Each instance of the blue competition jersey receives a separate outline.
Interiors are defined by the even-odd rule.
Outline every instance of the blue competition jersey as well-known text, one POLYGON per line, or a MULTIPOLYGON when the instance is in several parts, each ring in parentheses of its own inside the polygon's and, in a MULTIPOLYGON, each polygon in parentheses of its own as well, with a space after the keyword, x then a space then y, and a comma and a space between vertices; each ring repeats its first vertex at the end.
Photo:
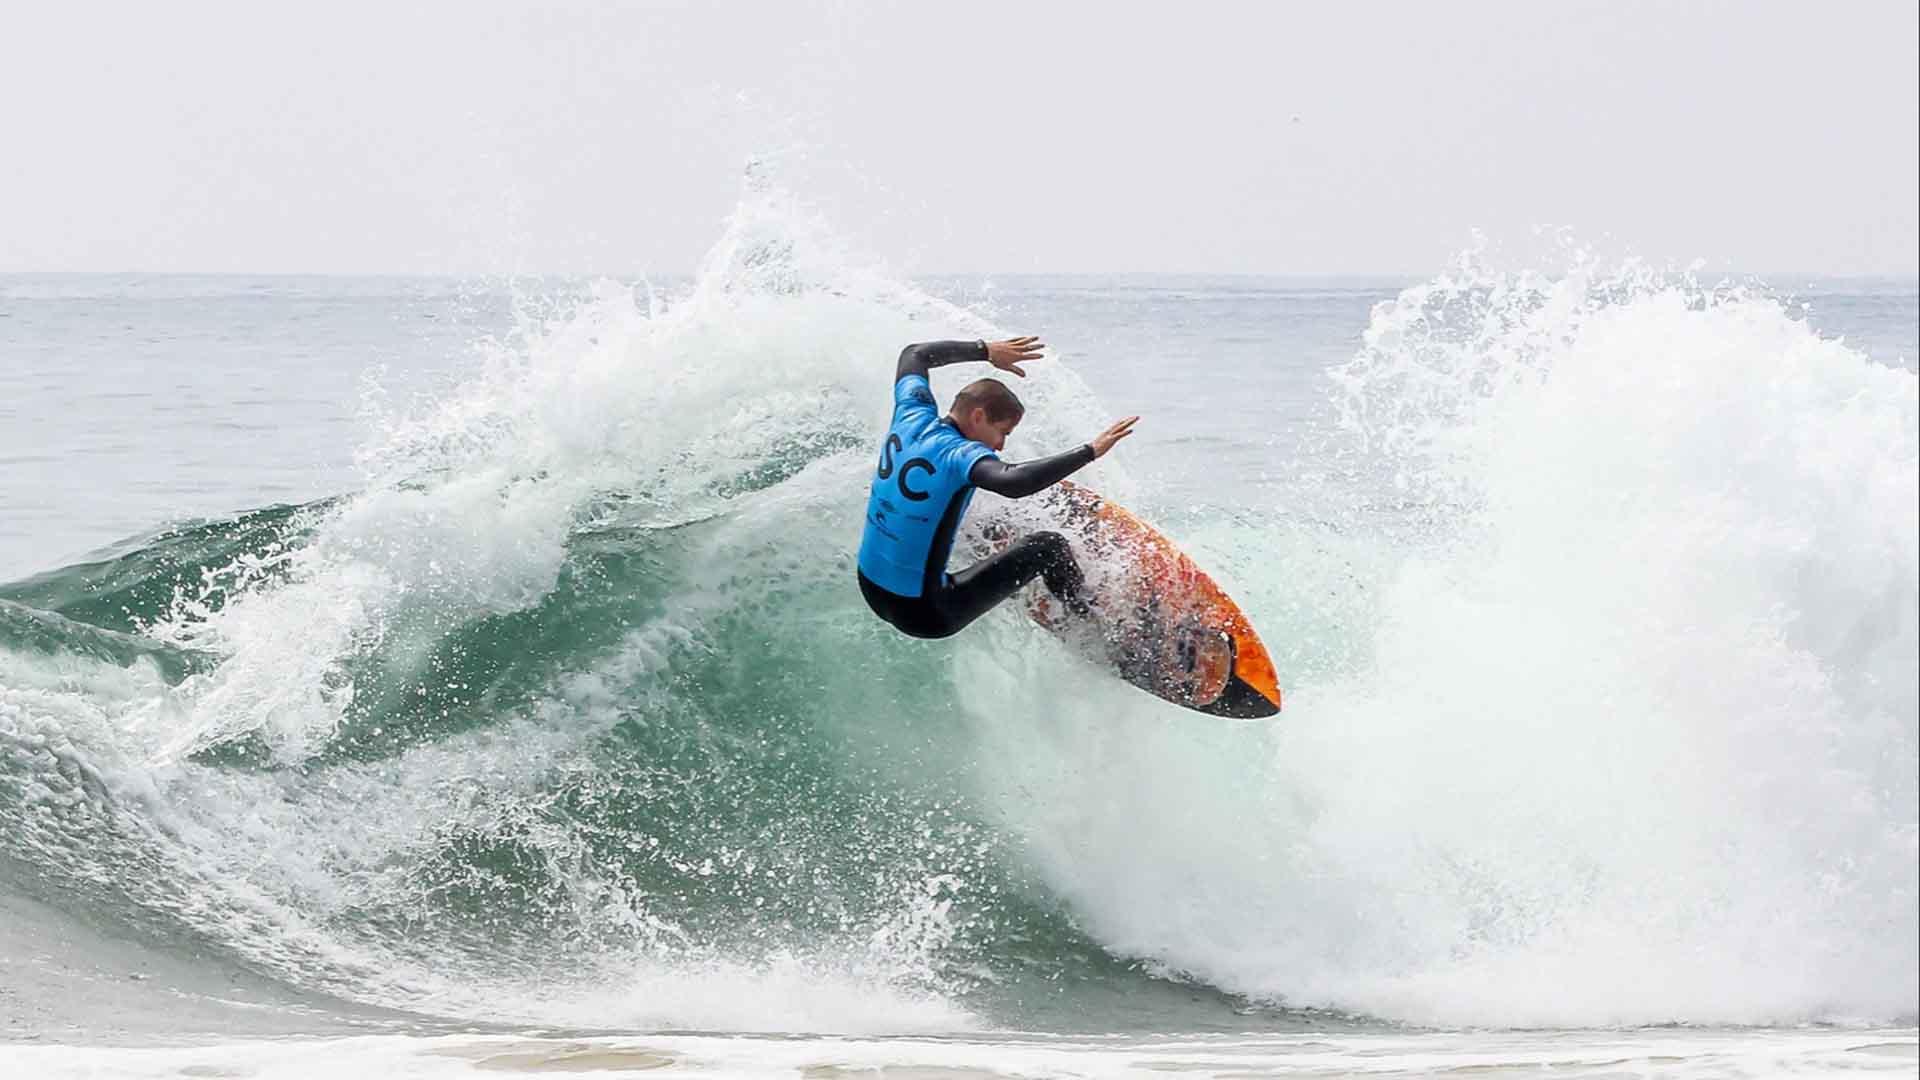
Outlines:
POLYGON ((971 500, 973 488, 968 475, 976 462, 995 453, 985 444, 968 438, 939 416, 927 378, 912 373, 896 381, 892 421, 872 483, 858 559, 859 569, 869 580, 889 592, 906 597, 921 597, 944 573, 956 530, 971 500))

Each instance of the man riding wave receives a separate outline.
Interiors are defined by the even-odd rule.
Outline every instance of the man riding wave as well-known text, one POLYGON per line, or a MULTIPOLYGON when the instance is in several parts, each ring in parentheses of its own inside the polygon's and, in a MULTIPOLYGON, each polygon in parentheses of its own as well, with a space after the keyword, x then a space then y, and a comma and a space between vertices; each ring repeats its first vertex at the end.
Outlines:
POLYGON ((899 356, 894 383, 894 412, 870 491, 858 561, 858 586, 874 613, 903 633, 920 638, 942 638, 954 634, 1038 576, 1070 610, 1084 615, 1083 575, 1063 535, 1049 531, 1027 534, 997 553, 952 575, 945 572, 955 535, 976 487, 1014 499, 1040 492, 1105 454, 1132 430, 1138 416, 1119 421, 1084 445, 1050 457, 1010 465, 997 456, 1024 415, 1024 406, 1006 385, 992 378, 977 379, 957 393, 946 416, 938 415, 928 376, 931 368, 962 362, 984 362, 1023 378, 1021 363, 1038 359, 1044 347, 1035 336, 992 342, 946 341, 908 345, 899 356))

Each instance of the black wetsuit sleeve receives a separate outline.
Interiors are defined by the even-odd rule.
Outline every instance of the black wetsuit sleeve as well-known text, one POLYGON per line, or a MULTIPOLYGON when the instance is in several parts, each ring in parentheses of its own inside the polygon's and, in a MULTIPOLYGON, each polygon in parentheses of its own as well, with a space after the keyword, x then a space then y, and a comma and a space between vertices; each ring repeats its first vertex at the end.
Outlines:
POLYGON ((909 375, 926 376, 931 368, 964 362, 986 362, 987 350, 984 341, 939 341, 909 345, 901 352, 896 369, 895 382, 909 375))
POLYGON ((1049 487, 1093 461, 1096 457, 1090 444, 1046 458, 1010 465, 993 457, 983 457, 972 465, 969 475, 970 482, 977 487, 1010 498, 1022 498, 1049 487))

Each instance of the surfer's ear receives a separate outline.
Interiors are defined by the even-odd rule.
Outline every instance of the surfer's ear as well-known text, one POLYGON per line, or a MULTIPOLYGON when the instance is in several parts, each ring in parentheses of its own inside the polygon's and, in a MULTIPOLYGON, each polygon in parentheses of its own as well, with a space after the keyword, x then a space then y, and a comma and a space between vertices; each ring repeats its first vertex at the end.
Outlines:
POLYGON ((987 410, 979 405, 970 408, 956 409, 956 426, 970 438, 978 439, 987 429, 987 410))

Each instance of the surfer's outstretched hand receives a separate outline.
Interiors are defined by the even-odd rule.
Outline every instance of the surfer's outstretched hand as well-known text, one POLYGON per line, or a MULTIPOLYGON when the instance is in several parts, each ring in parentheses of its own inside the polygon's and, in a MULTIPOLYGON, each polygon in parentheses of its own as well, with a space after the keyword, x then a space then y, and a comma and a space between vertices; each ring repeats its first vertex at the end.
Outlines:
POLYGON ((1030 335, 987 343, 987 360, 995 367, 1024 378, 1026 374, 1018 365, 1024 362, 1040 359, 1045 345, 1035 336, 1030 335))
POLYGON ((1088 443, 1092 448, 1096 458, 1102 457, 1119 441, 1132 433, 1133 426, 1139 419, 1138 415, 1118 421, 1088 443))

